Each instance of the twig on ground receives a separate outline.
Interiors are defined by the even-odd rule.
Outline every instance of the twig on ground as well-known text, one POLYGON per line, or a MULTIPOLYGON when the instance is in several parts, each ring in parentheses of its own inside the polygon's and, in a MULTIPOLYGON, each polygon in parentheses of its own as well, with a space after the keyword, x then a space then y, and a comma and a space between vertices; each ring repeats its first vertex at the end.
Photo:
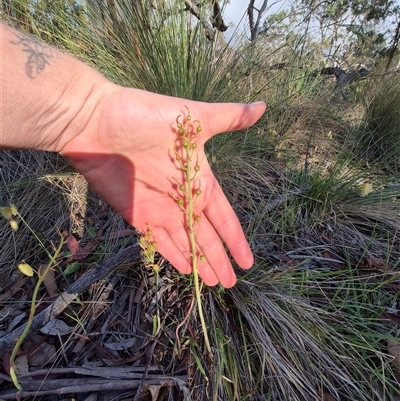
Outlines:
POLYGON ((135 396, 133 401, 138 401, 142 391, 145 387, 149 385, 147 378, 148 376, 149 370, 151 366, 151 361, 153 356, 154 350, 156 343, 156 342, 153 338, 153 341, 150 347, 149 353, 148 360, 145 371, 143 372, 141 380, 136 392, 135 396))
POLYGON ((92 376, 113 379, 141 379, 144 371, 151 372, 152 378, 158 378, 154 372, 159 370, 159 367, 155 366, 150 366, 149 368, 142 366, 117 366, 103 367, 81 366, 77 366, 75 367, 43 369, 39 369, 20 376, 21 380, 34 377, 52 375, 62 375, 64 376, 73 374, 87 376, 92 376))
MULTIPOLYGON (((56 394, 86 393, 104 391, 129 390, 136 389, 142 384, 142 380, 134 380, 130 379, 126 380, 114 379, 110 379, 105 382, 104 378, 98 379, 88 378, 84 378, 64 379, 42 380, 32 380, 22 383, 25 390, 18 395, 22 398, 36 396, 56 394), (46 390, 41 389, 46 388, 46 390)), ((160 375, 150 377, 146 382, 146 386, 154 386, 165 387, 178 386, 181 390, 187 385, 188 376, 167 377, 160 375)), ((14 390, 10 390, 0 394, 1 400, 10 400, 17 399, 17 392, 14 390)))

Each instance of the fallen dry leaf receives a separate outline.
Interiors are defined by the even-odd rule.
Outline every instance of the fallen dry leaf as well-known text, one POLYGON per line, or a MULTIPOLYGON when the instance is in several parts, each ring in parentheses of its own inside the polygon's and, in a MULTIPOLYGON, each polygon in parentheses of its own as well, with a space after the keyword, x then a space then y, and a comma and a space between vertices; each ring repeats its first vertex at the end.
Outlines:
POLYGON ((23 292, 22 288, 28 280, 28 277, 24 276, 11 286, 11 288, 7 289, 6 289, 4 293, 0 295, 0 302, 6 300, 8 300, 15 295, 18 291, 22 290, 23 292))
POLYGON ((134 346, 136 342, 136 338, 128 338, 130 339, 121 340, 117 342, 114 342, 104 343, 104 346, 111 350, 115 351, 120 350, 124 350, 130 348, 134 346))
MULTIPOLYGON (((50 269, 44 277, 43 281, 47 292, 51 300, 55 298, 59 295, 57 284, 55 278, 55 271, 51 269, 50 269)), ((40 265, 39 269, 39 273, 42 275, 43 274, 46 267, 45 265, 40 265)))
POLYGON ((367 268, 373 269, 377 269, 380 271, 386 270, 387 269, 387 265, 385 261, 379 258, 373 257, 366 257, 364 261, 362 262, 362 266, 369 267, 367 268))
POLYGON ((22 312, 16 316, 8 323, 7 332, 8 333, 12 332, 12 331, 21 321, 26 315, 26 312, 22 312))
POLYGON ((386 322, 390 321, 389 322, 394 326, 400 327, 400 316, 399 316, 396 314, 387 312, 383 312, 381 316, 382 321, 386 322))
POLYGON ((17 375, 25 375, 29 373, 28 363, 28 359, 26 354, 20 354, 22 355, 18 355, 15 359, 15 371, 17 375))
POLYGON ((70 235, 66 241, 66 244, 68 248, 72 255, 72 260, 80 260, 84 259, 96 248, 97 244, 97 240, 93 241, 90 241, 86 246, 82 247, 81 247, 79 243, 73 235, 70 235))
POLYGON ((325 392, 323 392, 322 396, 322 400, 325 401, 339 401, 336 398, 329 393, 325 392))
POLYGON ((147 387, 148 391, 151 393, 152 401, 157 401, 160 391, 162 387, 161 385, 152 385, 147 387))
POLYGON ((4 354, 2 358, 2 364, 4 371, 8 374, 6 375, 10 375, 10 362, 11 352, 8 352, 4 354))
POLYGON ((56 362, 57 351, 54 344, 50 344, 46 342, 42 342, 39 346, 35 352, 29 357, 28 362, 30 366, 37 367, 41 367, 47 364, 56 362))
POLYGON ((400 382, 400 340, 398 339, 393 338, 389 338, 388 341, 388 354, 393 357, 393 368, 396 379, 400 382))
POLYGON ((68 249, 71 253, 74 257, 78 251, 79 251, 80 247, 79 243, 73 235, 71 235, 67 238, 66 243, 68 249))
POLYGON ((61 336, 66 335, 72 332, 73 331, 73 327, 68 326, 66 323, 59 319, 53 318, 55 319, 50 320, 47 324, 40 329, 41 332, 48 335, 53 336, 61 336))

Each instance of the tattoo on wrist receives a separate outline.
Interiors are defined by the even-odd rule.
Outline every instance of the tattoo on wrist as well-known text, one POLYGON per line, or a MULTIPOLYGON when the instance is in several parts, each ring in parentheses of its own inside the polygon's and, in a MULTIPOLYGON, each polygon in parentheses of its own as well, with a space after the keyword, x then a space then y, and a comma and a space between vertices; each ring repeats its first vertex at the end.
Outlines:
POLYGON ((38 40, 32 37, 19 33, 14 32, 15 36, 18 38, 18 42, 10 41, 10 43, 22 47, 22 51, 28 53, 28 58, 26 64, 26 73, 29 78, 34 79, 38 75, 45 69, 46 65, 50 65, 50 62, 56 59, 61 58, 61 54, 54 49, 50 46, 45 43, 38 40))

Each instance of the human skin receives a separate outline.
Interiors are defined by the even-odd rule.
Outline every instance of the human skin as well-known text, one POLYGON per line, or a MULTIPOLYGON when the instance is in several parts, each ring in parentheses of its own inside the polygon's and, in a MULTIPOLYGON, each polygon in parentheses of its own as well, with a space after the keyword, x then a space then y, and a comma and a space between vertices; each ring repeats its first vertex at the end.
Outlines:
POLYGON ((34 38, 1 24, 1 118, 0 149, 36 149, 57 152, 69 159, 80 173, 84 175, 91 187, 128 222, 141 231, 150 226, 157 244, 157 250, 177 269, 183 273, 190 273, 189 242, 183 214, 171 194, 174 190, 174 178, 179 179, 179 171, 174 161, 173 151, 176 138, 176 117, 187 113, 187 107, 193 119, 201 121, 202 130, 197 141, 198 164, 201 168, 195 179, 201 182, 202 193, 195 205, 195 214, 202 216, 196 234, 196 246, 207 258, 198 271, 206 285, 220 284, 228 289, 236 283, 236 276, 223 244, 227 246, 232 257, 241 268, 248 269, 253 265, 253 256, 238 219, 222 191, 208 164, 204 149, 205 142, 216 134, 244 129, 254 124, 265 111, 265 104, 261 102, 250 104, 198 102, 156 94, 132 88, 126 88, 113 84, 92 68, 34 38))

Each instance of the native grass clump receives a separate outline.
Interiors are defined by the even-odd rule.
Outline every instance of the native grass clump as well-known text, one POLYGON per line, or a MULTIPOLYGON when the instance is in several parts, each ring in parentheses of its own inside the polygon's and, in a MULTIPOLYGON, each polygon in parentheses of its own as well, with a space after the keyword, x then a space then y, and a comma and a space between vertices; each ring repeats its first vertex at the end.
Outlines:
POLYGON ((399 173, 400 169, 399 165, 400 137, 400 85, 398 77, 388 76, 383 75, 371 80, 365 87, 360 98, 363 111, 360 125, 354 134, 355 137, 354 152, 364 158, 371 165, 378 165, 393 172, 399 173))

